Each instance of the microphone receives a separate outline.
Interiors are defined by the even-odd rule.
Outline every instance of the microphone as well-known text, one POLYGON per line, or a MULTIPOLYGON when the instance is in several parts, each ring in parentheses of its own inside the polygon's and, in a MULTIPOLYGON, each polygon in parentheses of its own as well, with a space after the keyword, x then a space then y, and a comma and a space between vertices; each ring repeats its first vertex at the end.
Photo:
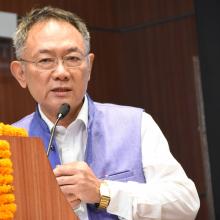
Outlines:
POLYGON ((70 109, 70 105, 66 103, 64 103, 60 106, 59 110, 57 114, 57 118, 55 123, 51 130, 51 134, 47 150, 47 158, 49 155, 50 151, 52 147, 52 143, 54 136, 56 127, 59 121, 62 119, 69 113, 70 109))

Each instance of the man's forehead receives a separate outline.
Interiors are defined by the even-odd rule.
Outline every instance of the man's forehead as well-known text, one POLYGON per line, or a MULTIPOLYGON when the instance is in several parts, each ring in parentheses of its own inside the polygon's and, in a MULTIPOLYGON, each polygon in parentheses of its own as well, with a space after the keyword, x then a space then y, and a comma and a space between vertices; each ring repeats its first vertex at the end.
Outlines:
POLYGON ((32 26, 32 27, 29 31, 26 42, 26 46, 36 47, 38 52, 41 53, 49 53, 54 50, 63 48, 66 52, 78 52, 84 54, 83 52, 85 49, 85 43, 82 34, 73 26, 70 23, 63 21, 51 19, 52 20, 48 20, 39 22, 32 26))
POLYGON ((51 29, 56 30, 57 27, 58 31, 60 27, 64 30, 66 28, 70 31, 76 32, 81 35, 81 34, 77 28, 72 24, 71 23, 64 20, 51 18, 52 19, 41 20, 37 22, 31 26, 28 32, 31 33, 29 32, 35 31, 35 29, 39 31, 45 28, 50 30, 51 29))

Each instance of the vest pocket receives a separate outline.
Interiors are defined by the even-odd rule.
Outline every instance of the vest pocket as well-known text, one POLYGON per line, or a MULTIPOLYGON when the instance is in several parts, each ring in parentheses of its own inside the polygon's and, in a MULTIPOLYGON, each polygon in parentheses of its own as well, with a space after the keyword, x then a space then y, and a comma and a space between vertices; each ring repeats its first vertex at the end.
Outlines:
POLYGON ((129 170, 125 170, 123 171, 119 171, 114 173, 108 174, 107 174, 103 177, 100 179, 113 180, 119 180, 123 181, 122 180, 126 181, 127 180, 131 177, 135 175, 134 174, 133 171, 129 170))

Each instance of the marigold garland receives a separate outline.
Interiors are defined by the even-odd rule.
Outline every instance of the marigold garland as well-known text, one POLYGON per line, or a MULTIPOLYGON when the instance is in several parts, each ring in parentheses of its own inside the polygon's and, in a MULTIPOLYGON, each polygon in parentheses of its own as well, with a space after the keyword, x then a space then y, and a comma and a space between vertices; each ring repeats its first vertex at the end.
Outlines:
MULTIPOLYGON (((12 162, 10 158, 11 156, 10 145, 8 141, 4 140, 0 140, 0 220, 12 220, 16 211, 15 197, 14 192, 14 188, 12 184, 13 182, 13 166, 12 162)), ((25 129, 19 128, 14 127, 10 125, 6 125, 2 123, 0 123, 0 136, 20 136, 27 137, 28 135, 27 131, 25 129)))
POLYGON ((2 123, 0 123, 0 135, 15 136, 20 136, 27 137, 28 135, 27 131, 25 129, 21 128, 17 128, 10 125, 6 125, 2 123))

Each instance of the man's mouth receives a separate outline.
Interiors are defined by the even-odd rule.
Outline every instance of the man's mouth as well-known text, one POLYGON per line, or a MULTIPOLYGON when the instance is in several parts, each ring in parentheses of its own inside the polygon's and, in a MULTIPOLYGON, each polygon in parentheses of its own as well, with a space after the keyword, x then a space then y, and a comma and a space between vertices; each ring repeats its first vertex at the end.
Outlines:
POLYGON ((62 96, 71 91, 71 89, 64 87, 58 87, 51 90, 51 91, 55 93, 56 95, 61 96, 62 96))
POLYGON ((72 90, 68 88, 59 87, 57 88, 52 89, 53 92, 68 92, 72 90))

